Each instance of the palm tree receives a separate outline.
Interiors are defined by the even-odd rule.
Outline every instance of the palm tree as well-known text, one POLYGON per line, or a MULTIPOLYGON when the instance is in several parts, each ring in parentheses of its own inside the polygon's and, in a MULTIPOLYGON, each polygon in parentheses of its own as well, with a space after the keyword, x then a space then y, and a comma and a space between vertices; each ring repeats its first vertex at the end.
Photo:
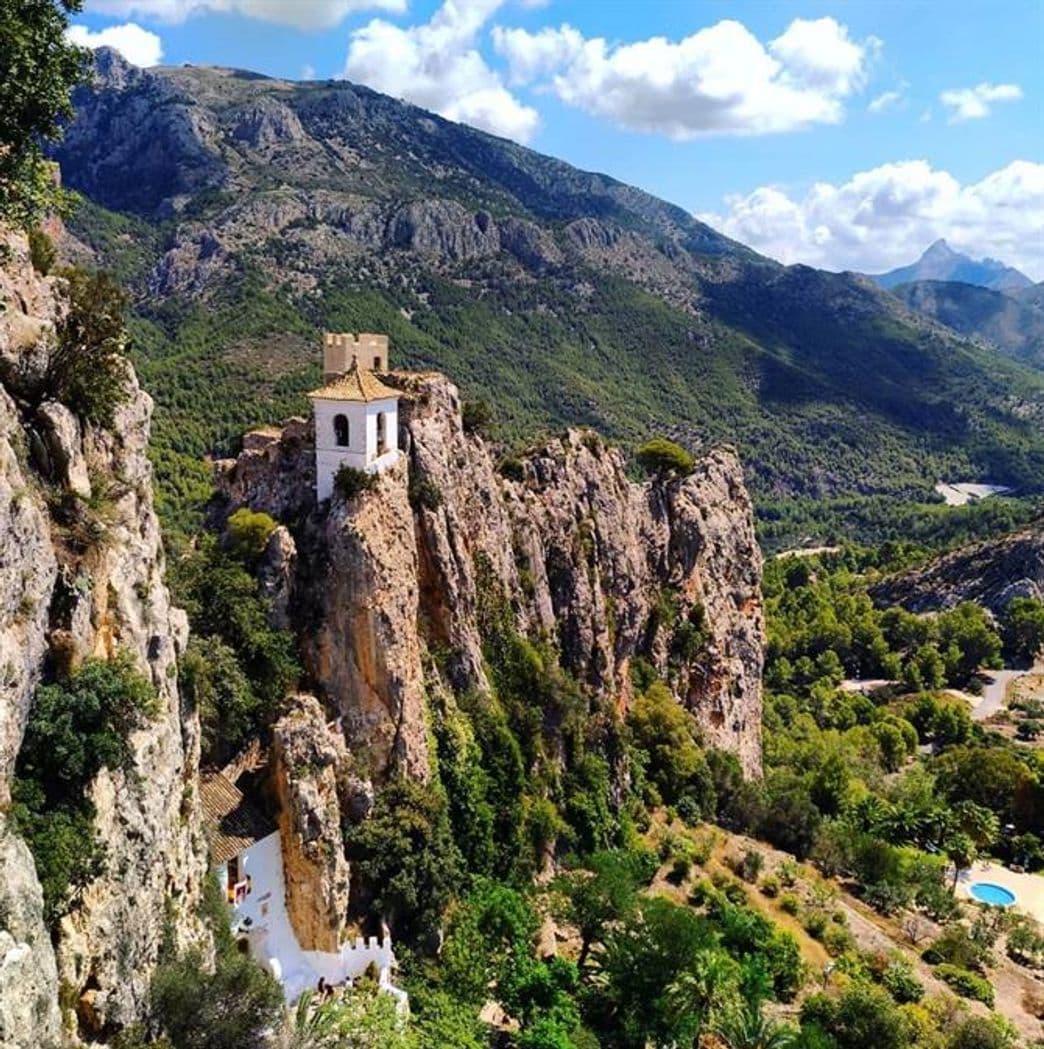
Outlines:
POLYGON ((678 1021, 691 1034, 693 1049, 698 1049, 700 1037, 710 1015, 721 1004, 730 988, 736 983, 736 964, 720 950, 710 949, 699 953, 689 967, 678 975, 668 990, 671 1009, 678 1021))
POLYGON ((791 1028, 765 1016, 759 1001, 753 998, 744 1001, 742 1005, 725 1011, 713 1024, 713 1030, 730 1049, 786 1049, 795 1042, 796 1032, 791 1028))

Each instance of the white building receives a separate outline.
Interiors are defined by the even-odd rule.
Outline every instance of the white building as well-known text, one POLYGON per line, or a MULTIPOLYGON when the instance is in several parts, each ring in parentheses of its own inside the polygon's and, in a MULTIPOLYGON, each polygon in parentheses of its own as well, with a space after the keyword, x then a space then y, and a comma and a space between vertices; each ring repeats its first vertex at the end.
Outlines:
MULTIPOLYGON (((353 357, 346 372, 309 394, 313 404, 315 428, 317 501, 322 502, 332 495, 337 471, 345 465, 371 473, 379 472, 396 462, 398 457, 398 392, 382 383, 372 371, 360 366, 358 357, 353 357)), ((324 354, 324 364, 331 364, 328 346, 324 354)))
POLYGON ((287 910, 280 833, 252 807, 232 781, 220 772, 201 777, 201 798, 210 850, 210 862, 229 903, 233 937, 282 984, 287 1001, 293 1003, 304 990, 317 990, 321 977, 330 986, 349 984, 366 972, 371 963, 377 969, 379 988, 395 997, 402 1011, 408 1008, 407 994, 391 982, 396 963, 389 936, 361 938, 342 944, 338 951, 309 951, 301 948, 287 910))

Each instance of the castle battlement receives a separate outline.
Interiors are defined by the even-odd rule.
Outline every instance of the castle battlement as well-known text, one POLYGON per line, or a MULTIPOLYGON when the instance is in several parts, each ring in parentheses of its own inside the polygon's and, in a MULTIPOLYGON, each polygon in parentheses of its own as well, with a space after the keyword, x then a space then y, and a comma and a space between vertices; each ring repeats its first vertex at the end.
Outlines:
POLYGON ((368 333, 334 333, 326 332, 324 336, 324 381, 329 382, 348 371, 352 366, 353 362, 357 362, 359 368, 368 371, 383 372, 388 370, 389 338, 386 334, 368 333))

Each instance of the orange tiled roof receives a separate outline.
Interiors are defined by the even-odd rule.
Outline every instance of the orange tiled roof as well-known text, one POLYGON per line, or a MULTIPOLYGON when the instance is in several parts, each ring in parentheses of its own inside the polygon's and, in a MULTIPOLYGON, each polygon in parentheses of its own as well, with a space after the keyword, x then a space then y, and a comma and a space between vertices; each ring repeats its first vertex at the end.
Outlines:
POLYGON ((240 790, 226 777, 220 773, 210 773, 201 777, 200 796, 205 828, 209 844, 212 862, 222 864, 276 830, 256 809, 248 803, 240 790))
POLYGON ((309 398, 367 402, 399 397, 399 391, 385 385, 370 371, 358 368, 357 358, 348 371, 330 383, 308 393, 309 398))

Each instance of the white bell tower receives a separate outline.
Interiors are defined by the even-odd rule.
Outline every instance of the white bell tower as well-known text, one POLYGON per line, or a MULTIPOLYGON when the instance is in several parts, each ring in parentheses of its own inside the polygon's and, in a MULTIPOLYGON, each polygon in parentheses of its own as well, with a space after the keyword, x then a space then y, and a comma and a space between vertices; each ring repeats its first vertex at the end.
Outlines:
MULTIPOLYGON (((352 355, 348 369, 308 395, 313 405, 315 429, 317 501, 322 502, 333 494, 335 477, 342 464, 371 473, 379 472, 396 462, 398 455, 398 392, 380 381, 373 372, 360 365, 359 357, 352 355)), ((344 343, 331 343, 331 336, 327 334, 324 345, 324 364, 331 364, 329 350, 332 346, 340 350, 344 343)))

